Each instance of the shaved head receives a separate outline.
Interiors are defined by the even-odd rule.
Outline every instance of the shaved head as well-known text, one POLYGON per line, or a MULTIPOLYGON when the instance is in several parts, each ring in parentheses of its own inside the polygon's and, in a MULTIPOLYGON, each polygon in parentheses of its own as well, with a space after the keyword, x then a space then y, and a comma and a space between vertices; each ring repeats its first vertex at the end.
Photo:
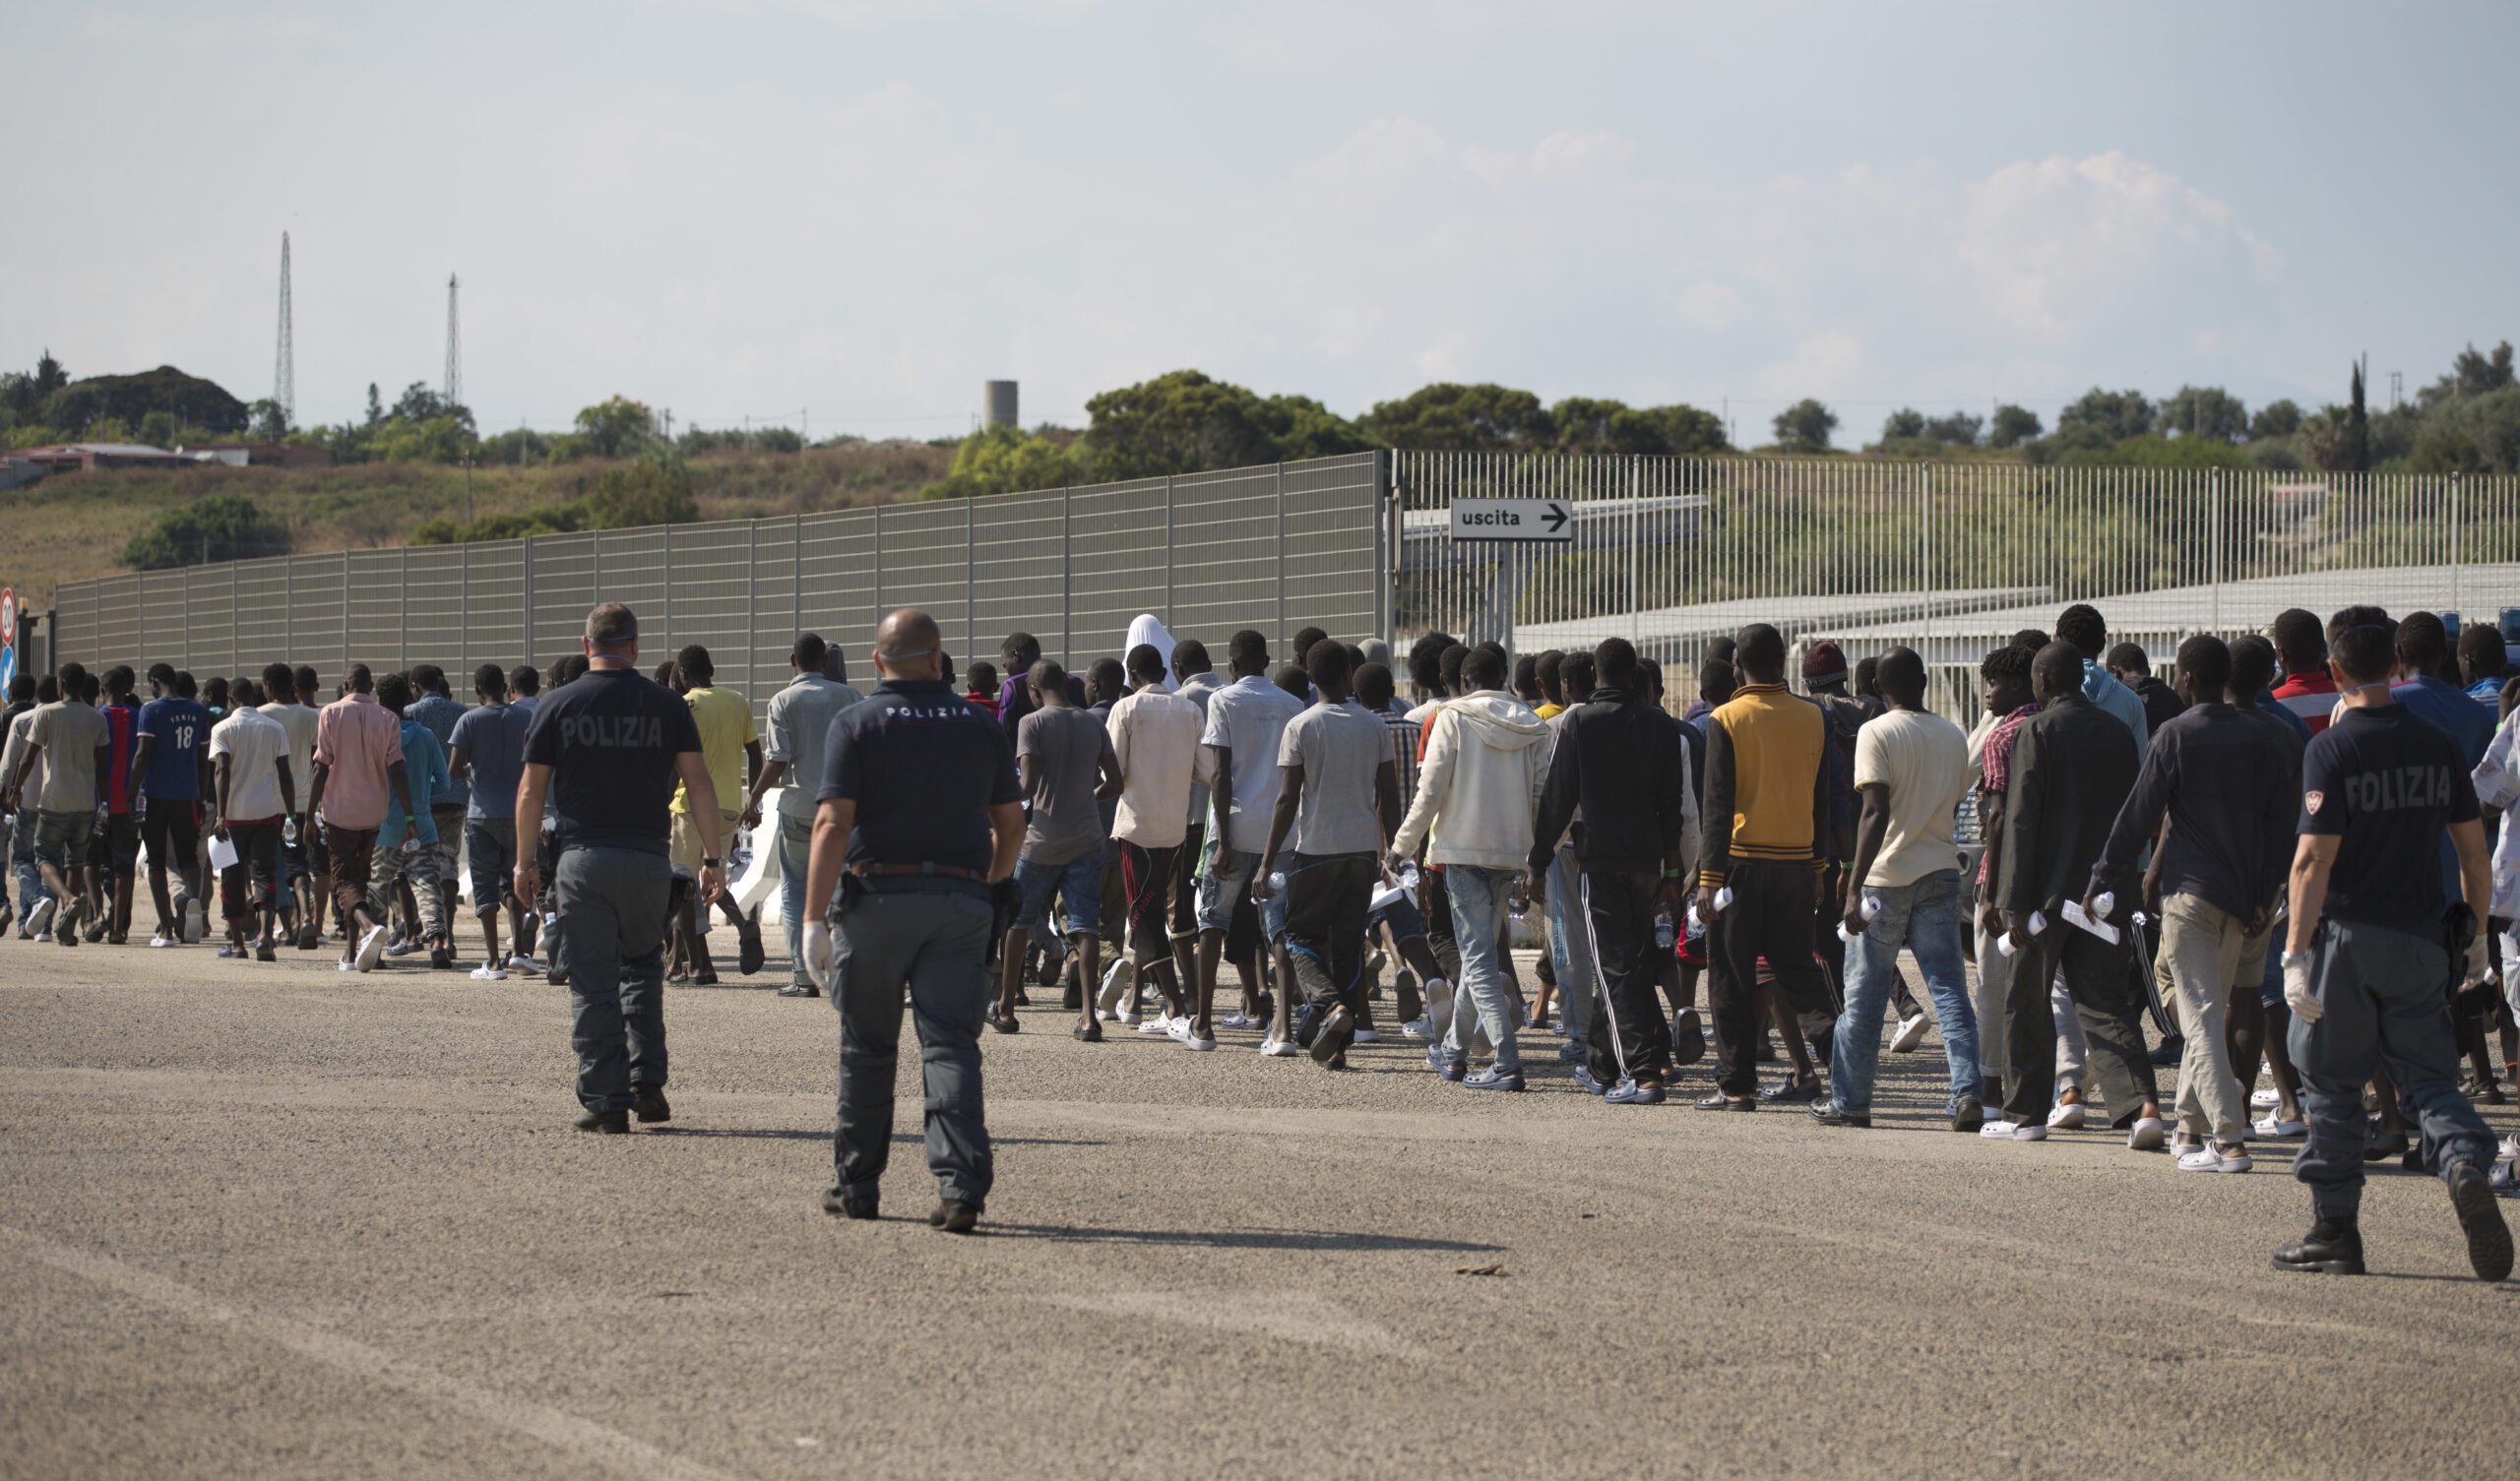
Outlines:
POLYGON ((915 608, 902 608, 888 614, 878 628, 874 657, 879 670, 886 678, 934 681, 941 675, 942 636, 934 618, 915 608))

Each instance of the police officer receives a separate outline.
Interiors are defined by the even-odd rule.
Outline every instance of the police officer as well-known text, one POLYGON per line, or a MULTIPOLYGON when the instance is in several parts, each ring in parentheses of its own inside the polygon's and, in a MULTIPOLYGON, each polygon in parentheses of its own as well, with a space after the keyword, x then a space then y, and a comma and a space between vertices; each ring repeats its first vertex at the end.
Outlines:
MULTIPOLYGON (((639 637, 636 615, 625 605, 605 602, 590 612, 583 642, 587 673, 541 697, 527 734, 515 815, 538 819, 549 796, 556 819, 553 871, 559 934, 569 966, 582 1132, 625 1134, 632 1113, 643 1123, 667 1122, 662 938, 672 889, 668 808, 677 778, 688 788, 704 853, 698 887, 705 903, 724 887, 718 804, 691 710, 681 699, 638 672, 639 637)), ((538 866, 532 851, 522 851, 513 876, 517 898, 536 898, 538 866)))
POLYGON ((2385 627, 2357 626, 2336 635, 2329 660, 2346 711, 2306 749, 2299 841, 2290 879, 2290 929, 2282 965, 2294 1020, 2289 1045, 2302 1080, 2309 1127, 2294 1175, 2310 1188, 2315 1220, 2304 1239, 2275 1252, 2277 1268, 2358 1274, 2365 1268, 2358 1218, 2365 1159, 2362 1088, 2384 1059, 2403 1104, 2420 1120, 2424 1154, 2448 1187, 2476 1274, 2498 1281, 2511 1272, 2514 1247, 2488 1179, 2494 1148, 2488 1130, 2456 1085, 2456 1048, 2449 1005, 2454 961, 2466 982, 2483 978, 2487 946, 2478 927, 2489 904, 2490 883, 2479 804, 2458 743, 2396 701, 2391 693, 2392 638, 2385 627), (2434 860, 2445 829, 2457 852, 2465 903, 2449 904, 2434 860))
POLYGON ((954 1234, 973 1230, 992 1186, 993 1160, 983 1116, 978 1034, 989 992, 985 962, 993 917, 992 887, 1012 875, 1026 830, 1011 747, 1002 729, 941 680, 942 637, 928 614, 905 607, 882 621, 873 657, 882 681, 865 701, 833 717, 825 746, 805 898, 806 965, 841 1015, 835 1184, 822 1199, 826 1213, 872 1220, 891 1147, 895 1078, 905 983, 921 1051, 927 1157, 941 1194, 929 1223, 954 1234))

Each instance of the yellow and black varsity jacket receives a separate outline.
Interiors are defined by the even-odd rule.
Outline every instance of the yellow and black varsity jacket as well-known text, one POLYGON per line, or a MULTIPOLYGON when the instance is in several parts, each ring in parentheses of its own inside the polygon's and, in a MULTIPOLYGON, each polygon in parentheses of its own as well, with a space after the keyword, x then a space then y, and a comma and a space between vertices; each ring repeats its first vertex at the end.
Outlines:
POLYGON ((1832 824, 1825 749, 1832 744, 1828 716, 1816 704, 1791 694, 1782 683, 1749 683, 1736 690, 1733 698, 1711 713, 1708 736, 1699 885, 1709 892, 1724 885, 1732 862, 1796 863, 1818 868, 1826 857, 1832 824))

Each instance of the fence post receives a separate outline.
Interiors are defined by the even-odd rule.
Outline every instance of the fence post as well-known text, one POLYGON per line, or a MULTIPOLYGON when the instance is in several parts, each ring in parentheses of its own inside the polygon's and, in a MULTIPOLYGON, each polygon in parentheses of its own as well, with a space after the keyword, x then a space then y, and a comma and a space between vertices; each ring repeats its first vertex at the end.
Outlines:
POLYGON ((296 651, 293 633, 294 591, 294 558, 284 558, 284 639, 282 647, 283 661, 294 662, 296 651))
POLYGON ((967 496, 963 501, 966 512, 966 556, 964 600, 965 608, 965 629, 964 646, 966 665, 976 655, 976 610, 977 592, 976 559, 976 518, 973 499, 967 496))
POLYGON ((1061 492, 1062 506, 1062 627, 1061 663, 1073 667, 1073 627, 1072 594, 1073 582, 1072 539, 1073 490, 1064 488, 1061 492))
POLYGON ((399 584, 400 619, 398 636, 397 668, 409 669, 410 664, 408 649, 410 629, 409 598, 410 584, 409 568, 410 549, 407 546, 400 551, 400 579, 399 584))
POLYGON ((1165 477, 1165 604, 1164 608, 1166 628, 1171 630, 1175 628, 1173 565, 1175 558, 1174 503, 1175 495, 1175 476, 1168 472, 1165 477))
POLYGON ((746 622, 747 643, 745 668, 746 695, 750 698, 756 694, 757 678, 756 669, 759 648, 757 587, 758 572, 758 533, 760 521, 747 522, 747 550, 746 573, 747 584, 746 622))
POLYGON ((2449 483, 2449 514, 2451 591, 2450 610, 2463 618, 2463 548, 2461 521, 2461 474, 2453 470, 2449 483))
POLYGON ((345 677, 351 661, 349 633, 351 624, 349 566, 349 552, 344 551, 341 556, 340 631, 342 636, 341 648, 341 671, 345 677))
POLYGON ((672 617, 672 595, 673 582, 670 524, 662 526, 662 549, 661 562, 662 584, 662 630, 669 642, 673 634, 672 617))
POLYGON ((1292 636, 1287 626, 1286 584, 1286 507, 1284 479, 1285 464, 1281 461, 1275 468, 1276 527, 1276 570, 1277 627, 1273 643, 1280 646, 1288 644, 1292 636))
POLYGON ((873 555, 871 588, 873 610, 870 619, 870 635, 879 629, 884 613, 881 588, 882 573, 882 534, 883 513, 880 505, 872 510, 873 534, 872 539, 873 555))
POLYGON ((1922 643, 1924 661, 1930 674, 1932 662, 1934 600, 1935 585, 1932 558, 1932 515, 1933 503, 1931 465, 1911 472, 1912 479, 1920 473, 1927 474, 1922 494, 1921 528, 1921 571, 1923 592, 1922 643))
MULTIPOLYGON (((179 584, 183 663, 186 668, 190 668, 192 659, 190 648, 192 629, 189 610, 189 571, 179 570, 174 573, 179 584)), ((148 649, 147 636, 144 630, 143 655, 148 649)))
POLYGON ((538 665, 538 656, 535 650, 536 635, 534 615, 534 578, 533 535, 523 537, 521 553, 521 605, 522 627, 520 642, 524 662, 529 665, 538 665))
POLYGON ((470 589, 470 541, 457 545, 460 553, 459 586, 461 600, 459 611, 457 684, 462 682, 461 675, 472 665, 470 648, 470 625, 472 608, 470 589))
POLYGON ((2209 537, 2211 543, 2210 574, 2212 594, 2211 607, 2213 631, 2219 636, 2223 630, 2222 612, 2223 514, 2220 469, 2209 472, 2208 498, 2209 537))

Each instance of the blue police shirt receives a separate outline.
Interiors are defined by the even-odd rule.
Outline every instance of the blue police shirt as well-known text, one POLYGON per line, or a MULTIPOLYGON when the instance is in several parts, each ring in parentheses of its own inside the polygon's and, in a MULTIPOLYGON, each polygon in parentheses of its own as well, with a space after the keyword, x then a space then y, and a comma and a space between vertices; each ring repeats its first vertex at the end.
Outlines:
MULTIPOLYGON (((864 702, 840 711, 830 724, 817 799, 853 801, 854 824, 845 860, 850 864, 913 865, 930 863, 985 874, 995 852, 986 810, 1022 801, 1011 748, 1001 727, 981 710, 966 703, 944 682, 885 679, 864 702)), ((917 887, 986 895, 987 887, 975 882, 921 879, 917 887)), ((908 880, 870 881, 878 889, 905 888, 908 880)))
POLYGON ((667 689, 629 668, 598 669, 541 696, 526 735, 524 762, 553 767, 549 791, 559 846, 586 845, 666 854, 670 823, 668 808, 678 778, 677 755, 702 751, 701 741, 687 703, 667 689))
POLYGON ((140 709, 139 733, 153 739, 150 765, 141 786, 151 800, 198 800, 200 766, 207 749, 212 722, 208 710, 195 701, 171 696, 151 701, 140 709))
POLYGON ((2424 867, 2443 844, 2448 826, 2480 819, 2480 803, 2456 742, 2402 704, 2353 709, 2311 742, 2303 762, 2303 805, 2298 830, 2304 834, 2342 836, 2322 914, 2439 939, 2448 898, 2440 872, 2424 867))

